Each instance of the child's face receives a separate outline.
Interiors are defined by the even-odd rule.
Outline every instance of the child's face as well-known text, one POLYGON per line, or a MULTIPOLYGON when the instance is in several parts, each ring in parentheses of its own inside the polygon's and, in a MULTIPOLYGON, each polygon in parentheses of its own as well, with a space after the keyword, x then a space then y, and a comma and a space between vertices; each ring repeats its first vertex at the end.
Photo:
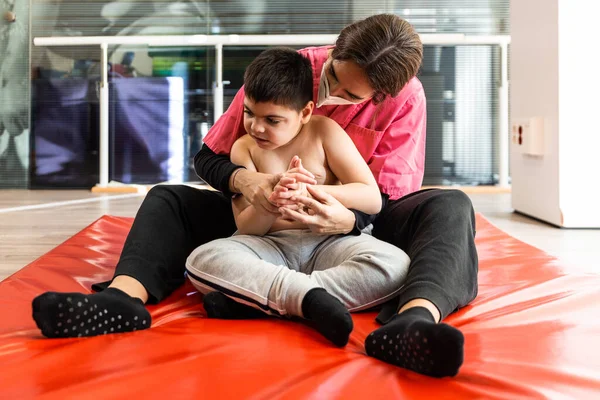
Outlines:
POLYGON ((302 126, 309 120, 312 113, 313 105, 312 101, 307 104, 304 109, 299 112, 288 107, 275 104, 271 102, 262 102, 256 103, 247 97, 244 100, 244 127, 246 132, 253 138, 260 148, 264 149, 273 150, 278 148, 287 144, 299 133, 302 126))

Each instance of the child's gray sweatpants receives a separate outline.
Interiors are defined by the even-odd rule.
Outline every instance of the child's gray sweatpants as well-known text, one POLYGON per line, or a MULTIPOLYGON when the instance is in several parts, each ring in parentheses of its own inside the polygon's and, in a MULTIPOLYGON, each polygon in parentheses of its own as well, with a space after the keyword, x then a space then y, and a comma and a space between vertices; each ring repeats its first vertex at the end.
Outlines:
POLYGON ((213 241, 196 248, 188 258, 186 264, 189 279, 198 290, 204 294, 216 290, 239 302, 250 305, 269 314, 285 316, 302 316, 302 300, 309 290, 320 287, 339 299, 350 311, 364 310, 383 303, 392 298, 399 292, 407 275, 410 259, 401 249, 363 233, 359 236, 317 235, 307 229, 278 231, 263 236, 239 235, 213 241))

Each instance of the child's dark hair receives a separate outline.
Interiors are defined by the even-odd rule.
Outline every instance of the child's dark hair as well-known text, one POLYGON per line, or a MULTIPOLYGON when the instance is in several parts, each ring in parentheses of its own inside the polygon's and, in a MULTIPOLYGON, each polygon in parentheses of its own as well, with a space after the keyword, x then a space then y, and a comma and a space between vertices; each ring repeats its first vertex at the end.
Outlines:
POLYGON ((254 59, 246 69, 244 76, 245 95, 255 102, 272 102, 278 105, 285 106, 300 112, 313 97, 313 76, 311 62, 294 49, 282 47, 267 49, 254 59))

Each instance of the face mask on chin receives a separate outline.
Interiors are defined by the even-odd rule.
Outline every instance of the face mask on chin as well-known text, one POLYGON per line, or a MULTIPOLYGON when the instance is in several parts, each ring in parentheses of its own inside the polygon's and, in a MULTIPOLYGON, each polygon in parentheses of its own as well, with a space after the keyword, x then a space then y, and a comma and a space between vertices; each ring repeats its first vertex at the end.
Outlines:
POLYGON ((323 66, 320 81, 318 93, 318 98, 317 102, 316 107, 320 107, 324 105, 352 105, 357 103, 355 103, 343 98, 335 96, 331 96, 329 92, 329 86, 325 71, 326 63, 323 66))

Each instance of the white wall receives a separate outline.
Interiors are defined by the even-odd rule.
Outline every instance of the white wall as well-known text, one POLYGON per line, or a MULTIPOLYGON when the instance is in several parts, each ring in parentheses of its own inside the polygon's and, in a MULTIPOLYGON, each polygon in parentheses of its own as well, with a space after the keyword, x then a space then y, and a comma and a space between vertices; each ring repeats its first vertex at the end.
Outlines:
POLYGON ((597 117, 600 113, 600 57, 598 48, 600 37, 598 18, 600 11, 600 2, 589 0, 513 0, 511 4, 511 120, 515 121, 521 118, 543 117, 545 123, 544 132, 544 155, 534 157, 525 155, 518 151, 519 146, 511 142, 511 165, 513 206, 516 210, 564 227, 600 227, 600 208, 597 200, 600 193, 597 178, 600 173, 600 124, 597 117))
POLYGON ((512 205, 516 210, 559 225, 561 221, 559 205, 558 168, 558 83, 559 78, 558 61, 558 0, 512 0, 511 5, 510 86, 510 110, 511 120, 540 116, 544 118, 545 126, 545 154, 542 158, 525 156, 518 151, 518 146, 511 142, 511 149, 512 205))
POLYGON ((600 227, 600 186, 598 180, 600 173, 600 27, 598 19, 600 12, 600 0, 560 0, 558 25, 560 33, 558 42, 560 51, 559 64, 560 77, 559 84, 559 100, 560 118, 559 125, 560 173, 559 177, 560 187, 560 205, 563 210, 565 226, 600 227))

